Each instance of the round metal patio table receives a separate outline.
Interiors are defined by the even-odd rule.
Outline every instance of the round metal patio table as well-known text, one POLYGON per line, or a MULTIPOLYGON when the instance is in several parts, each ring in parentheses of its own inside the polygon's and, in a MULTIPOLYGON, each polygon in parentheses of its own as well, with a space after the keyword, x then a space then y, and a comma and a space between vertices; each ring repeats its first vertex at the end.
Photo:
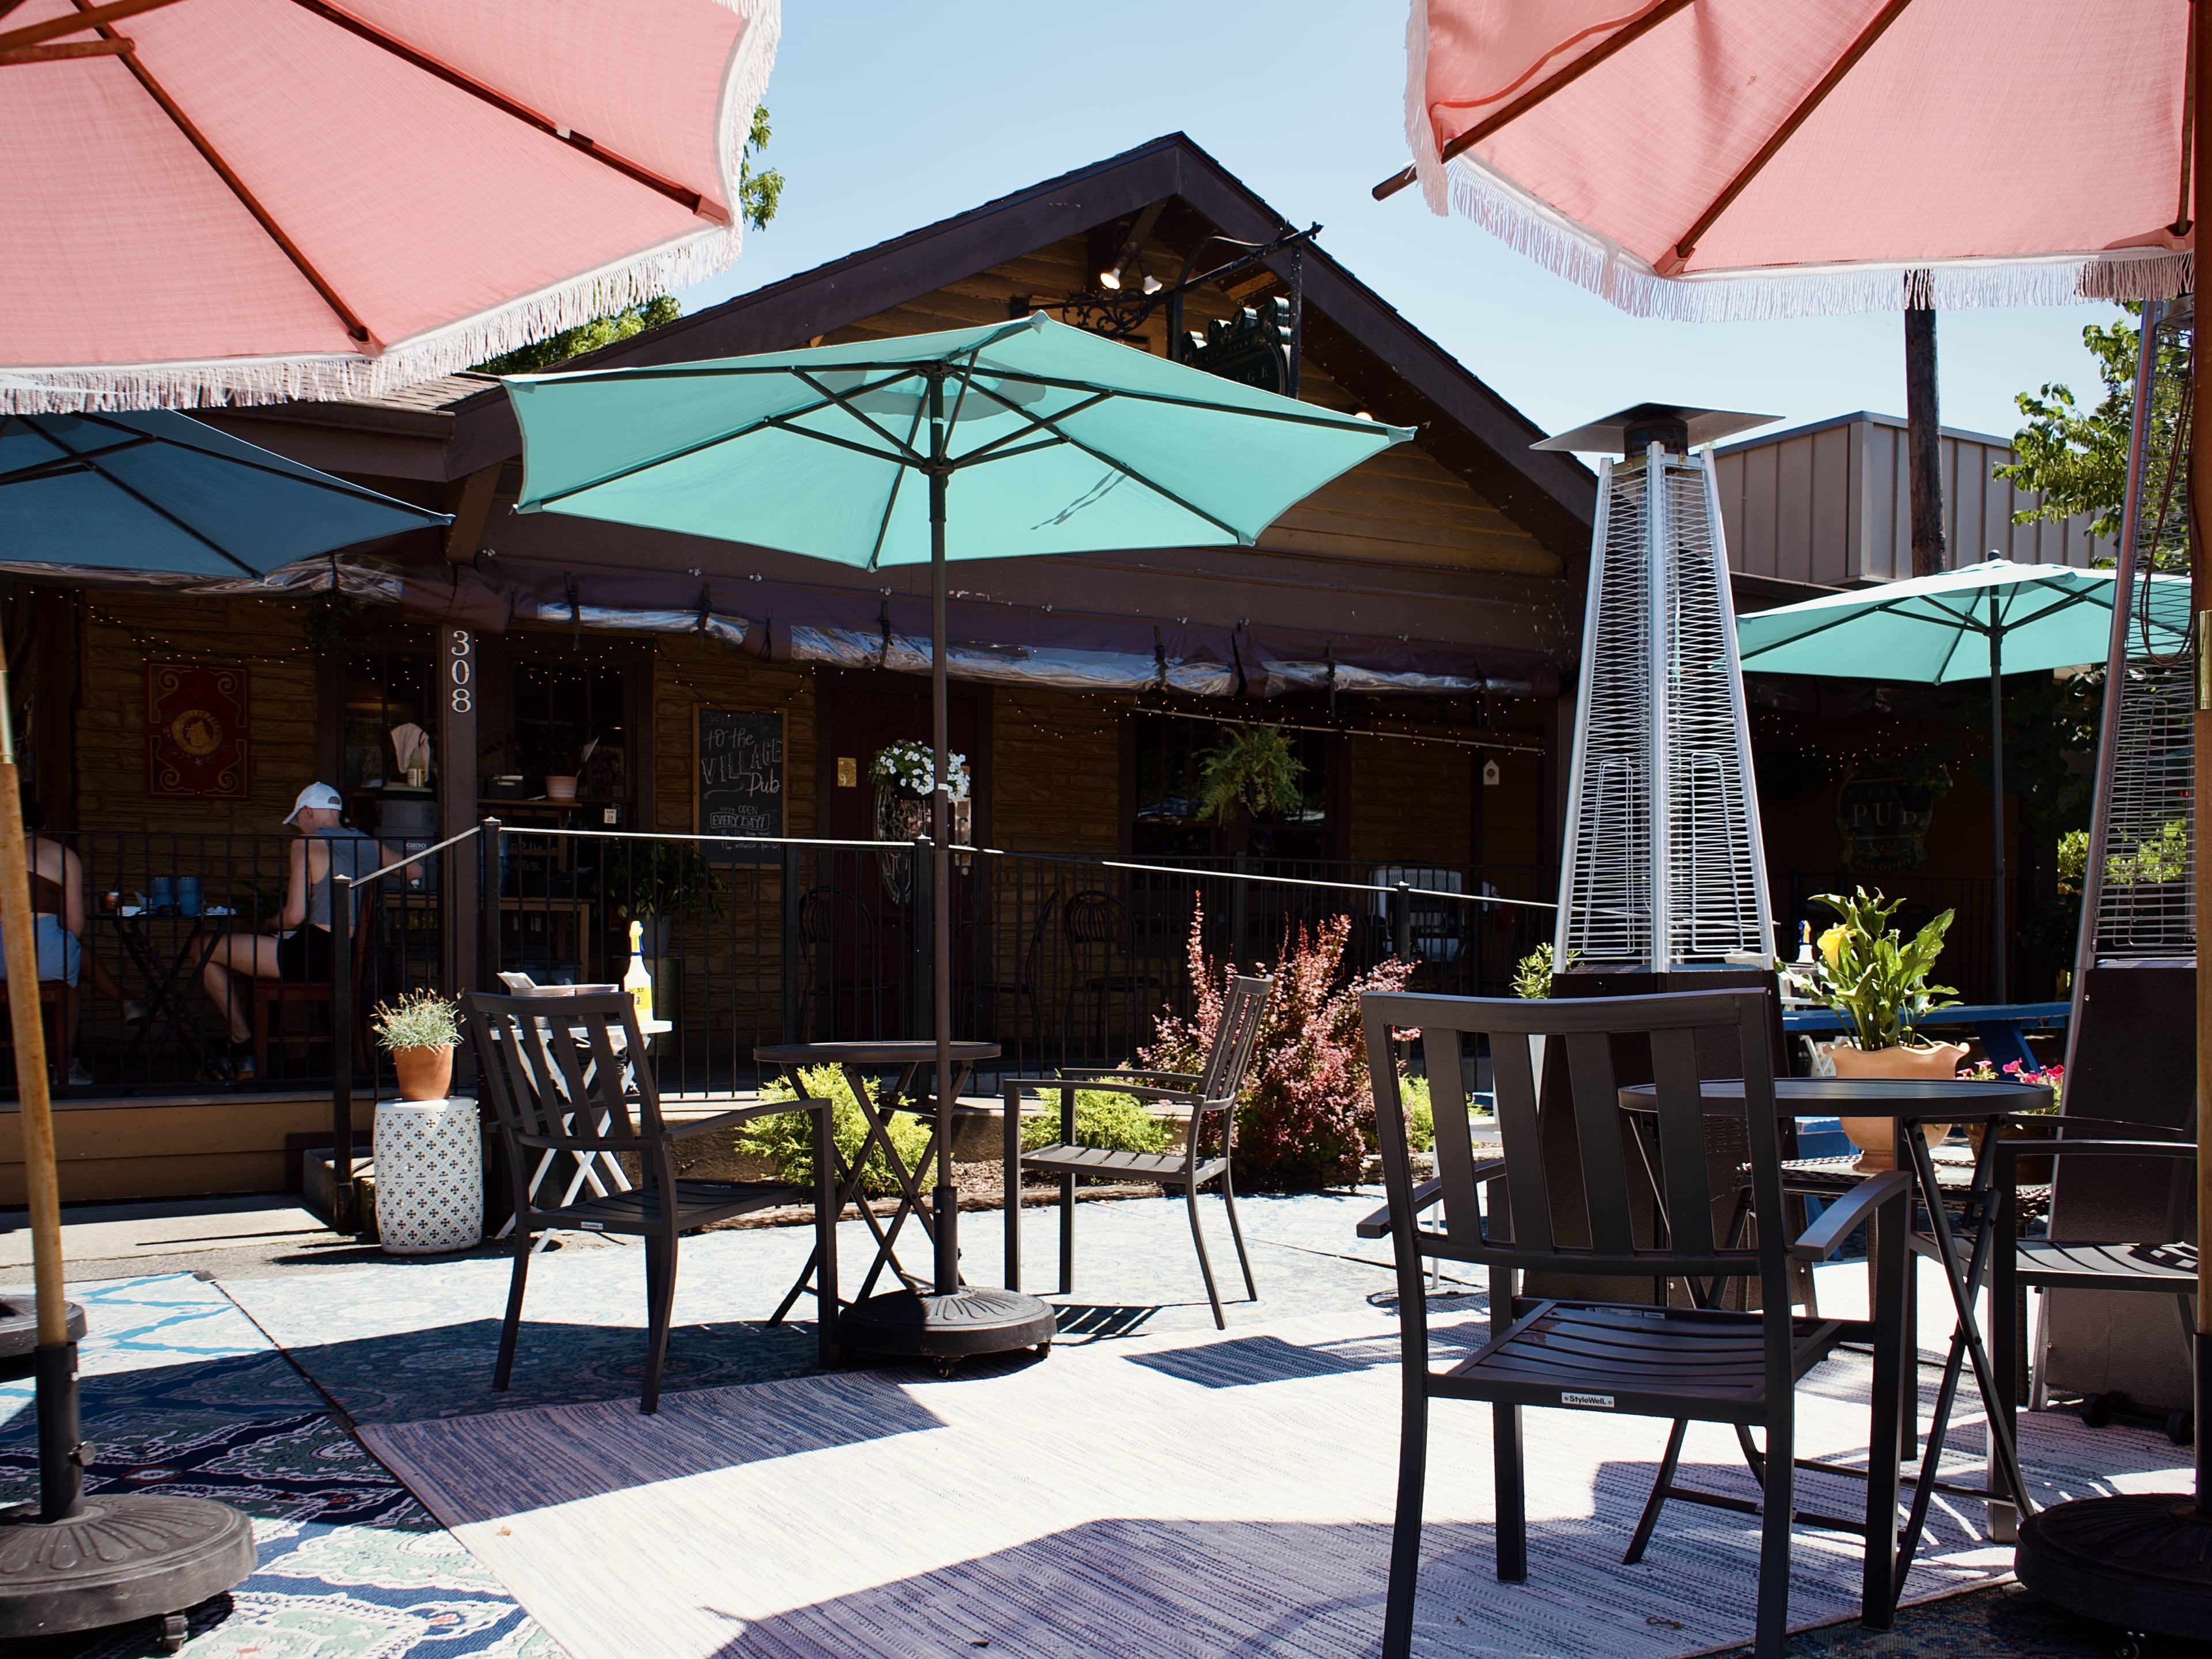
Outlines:
MULTIPOLYGON (((2010 1114, 2049 1108, 2052 1097, 2048 1087, 2013 1082, 1936 1079, 1782 1078, 1772 1083, 1778 1115, 1790 1116, 1893 1117, 1936 1248, 1933 1253, 1950 1290, 1956 1319, 1905 1528, 1899 1540, 1891 1586, 1900 1590, 1938 1486, 1938 1470, 1964 1362, 1971 1361, 1984 1402, 1996 1400, 1993 1372, 1974 1307, 1975 1292, 1987 1274, 1996 1227, 1992 1194, 1998 1135, 1985 1135, 1966 1191, 1963 1219, 1969 1249, 1963 1262, 1947 1205, 1960 1203, 1959 1186, 1941 1182, 1922 1127, 1927 1121, 1956 1124, 1991 1121, 2010 1114)), ((2010 1426, 1992 1407, 1984 1411, 1990 1448, 1989 1502, 1994 1527, 2008 1496, 2020 1515, 2032 1513, 2010 1426)), ((1709 1115, 1743 1117, 1744 1085, 1738 1080, 1705 1080, 1700 1093, 1709 1115)), ((1649 1084, 1620 1088, 1619 1103, 1626 1111, 1648 1115, 1656 1110, 1656 1086, 1649 1084)))
MULTIPOLYGON (((933 1158, 944 1166, 943 1185, 951 1188, 950 1147, 943 1145, 943 1128, 934 1119, 933 1091, 917 1094, 915 1079, 936 1062, 937 1044, 927 1039, 866 1041, 832 1041, 765 1045, 753 1050, 757 1063, 782 1067, 797 1094, 805 1097, 800 1070, 825 1065, 836 1066, 867 1127, 860 1147, 850 1161, 836 1152, 839 1210, 855 1203, 878 1249, 854 1304, 867 1302, 886 1263, 908 1290, 925 1293, 933 1281, 907 1273, 893 1254, 896 1238, 908 1215, 915 1216, 934 1243, 939 1218, 927 1192, 933 1158), (902 1195, 887 1229, 873 1211, 862 1188, 863 1173, 873 1148, 879 1145, 902 1195), (892 1115, 902 1110, 931 1123, 930 1139, 911 1170, 890 1141, 892 1115), (879 1088, 870 1088, 868 1073, 895 1074, 879 1088)), ((1002 1049, 997 1042, 964 1040, 950 1046, 955 1070, 948 1093, 957 1102, 978 1061, 999 1058, 1002 1049)), ((772 1324, 783 1319, 815 1273, 816 1258, 811 1255, 799 1278, 771 1318, 772 1324)), ((837 1295, 837 1286, 825 1285, 817 1294, 837 1295)))

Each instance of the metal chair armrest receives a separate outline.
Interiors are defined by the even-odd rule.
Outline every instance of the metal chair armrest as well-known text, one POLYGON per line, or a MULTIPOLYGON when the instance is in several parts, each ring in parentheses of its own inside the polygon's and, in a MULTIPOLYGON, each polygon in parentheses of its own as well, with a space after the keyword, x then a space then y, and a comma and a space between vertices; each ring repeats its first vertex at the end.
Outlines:
POLYGON ((731 1109, 706 1118, 670 1124, 664 1119, 663 1133, 671 1139, 686 1138, 733 1127, 742 1123, 764 1117, 799 1112, 815 1112, 832 1109, 831 1102, 817 1099, 795 1098, 763 1103, 748 1107, 731 1109))
POLYGON ((1078 1083, 1110 1083, 1123 1079, 1153 1086, 1172 1086, 1195 1089, 1200 1080, 1196 1075, 1160 1071, 1106 1068, 1067 1067, 1060 1069, 1055 1081, 1078 1083))
POLYGON ((1824 1208, 1821 1215, 1790 1248, 1794 1258, 1808 1262, 1824 1261, 1834 1255, 1862 1223, 1887 1204, 1908 1200, 1914 1179, 1908 1170, 1893 1170, 1863 1182, 1824 1208))
POLYGON ((2108 1139, 2088 1138, 2072 1139, 2061 1136, 2047 1139, 2001 1138, 1996 1152, 2001 1166, 2024 1158, 2069 1156, 2161 1156, 2194 1159, 2197 1150, 2194 1142, 2160 1140, 2108 1139))
MULTIPOLYGON (((1193 1089, 1172 1089, 1132 1085, 1116 1085, 1112 1091, 1143 1100, 1159 1100, 1194 1105, 1198 1103, 1197 1091, 1193 1089)), ((1059 1079, 1008 1079, 1004 1080, 1003 1087, 1011 1091, 1031 1086, 1040 1092, 1063 1086, 1059 1079)))
POLYGON ((510 1138, 515 1145, 554 1152, 625 1152, 643 1153, 650 1151, 656 1143, 641 1137, 623 1138, 564 1136, 556 1137, 511 1131, 510 1138))
MULTIPOLYGON (((1390 1235, 1392 1210, 1387 1202, 1355 1224, 1355 1236, 1367 1239, 1385 1237, 1390 1235)), ((1415 1185, 1413 1208, 1416 1217, 1432 1206, 1443 1197, 1442 1179, 1432 1178, 1415 1185)), ((1483 1184, 1503 1177, 1506 1163, 1502 1158, 1477 1161, 1472 1173, 1476 1184, 1483 1184)))

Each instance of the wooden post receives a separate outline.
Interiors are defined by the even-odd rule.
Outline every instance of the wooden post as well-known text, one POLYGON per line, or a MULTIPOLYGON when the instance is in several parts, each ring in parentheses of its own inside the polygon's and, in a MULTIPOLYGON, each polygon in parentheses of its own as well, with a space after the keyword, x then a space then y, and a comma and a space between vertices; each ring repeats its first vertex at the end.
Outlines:
MULTIPOLYGON (((1905 312, 1905 342, 1912 577, 1938 574, 1947 567, 1941 470, 1941 434, 1937 369, 1936 320, 1934 309, 1915 307, 1905 312)), ((1908 273, 1908 283, 1928 273, 1908 273)))
MULTIPOLYGON (((2202 527, 2212 482, 2212 459, 2202 438, 2212 422, 2212 379, 2205 372, 2202 341, 2196 341, 2191 354, 2192 378, 2190 468, 2191 608, 2196 619, 2195 654, 2197 692, 2193 720, 2193 857, 2196 953, 2196 1050, 2197 1171, 2197 1215, 2212 1217, 2212 1164, 2203 1152, 2212 1131, 2212 964, 2204 948, 2207 926, 2212 920, 2212 858, 2206 853, 2212 817, 2205 804, 2205 785, 2212 777, 2212 552, 2202 527)), ((2197 1431, 2194 1455, 2198 1515, 2212 1517, 2212 1270, 2200 1255, 2194 1393, 2197 1431)), ((2191 28, 2195 130, 2192 220, 2200 229, 2212 209, 2212 187, 2204 161, 2208 107, 2212 106, 2212 66, 2202 28, 2191 28)))
MULTIPOLYGON (((435 749, 439 759, 437 838, 442 841, 464 833, 475 823, 477 755, 478 653, 473 632, 449 623, 441 629, 441 682, 435 749)), ((465 844, 440 856, 444 945, 442 966, 447 992, 453 995, 476 988, 479 959, 477 889, 481 860, 465 844)))
POLYGON ((21 1124, 27 1197, 33 1237, 35 1297, 41 1514, 44 1520, 61 1520, 76 1510, 82 1474, 76 1455, 75 1352, 67 1331, 56 1161, 42 1009, 36 987, 36 948, 4 646, 0 643, 0 938, 7 959, 23 970, 9 1003, 21 1124))

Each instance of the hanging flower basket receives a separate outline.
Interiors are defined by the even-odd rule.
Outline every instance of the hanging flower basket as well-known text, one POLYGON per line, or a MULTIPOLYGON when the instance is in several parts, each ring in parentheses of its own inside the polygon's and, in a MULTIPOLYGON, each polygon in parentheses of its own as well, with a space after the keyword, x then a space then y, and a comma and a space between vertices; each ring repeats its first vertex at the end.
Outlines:
MULTIPOLYGON (((934 786, 933 753, 930 746, 903 739, 878 752, 870 764, 870 776, 876 785, 874 815, 875 837, 881 841, 910 843, 929 835, 931 828, 931 794, 934 786)), ((971 821, 970 777, 964 755, 954 753, 946 757, 951 811, 951 841, 957 845, 968 842, 971 821)), ((884 854, 879 861, 884 891, 893 903, 905 904, 912 891, 911 855, 884 854)))

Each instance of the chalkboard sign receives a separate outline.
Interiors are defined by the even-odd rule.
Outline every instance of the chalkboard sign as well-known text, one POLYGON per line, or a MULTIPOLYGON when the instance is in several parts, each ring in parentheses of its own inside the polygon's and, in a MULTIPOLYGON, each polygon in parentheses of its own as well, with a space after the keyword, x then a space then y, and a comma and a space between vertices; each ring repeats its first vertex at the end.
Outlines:
MULTIPOLYGON (((702 708, 696 709, 694 769, 695 832, 702 836, 779 836, 785 835, 786 749, 784 718, 782 712, 702 708)), ((761 861, 779 856, 775 848, 733 845, 706 848, 709 856, 723 861, 761 861)))

